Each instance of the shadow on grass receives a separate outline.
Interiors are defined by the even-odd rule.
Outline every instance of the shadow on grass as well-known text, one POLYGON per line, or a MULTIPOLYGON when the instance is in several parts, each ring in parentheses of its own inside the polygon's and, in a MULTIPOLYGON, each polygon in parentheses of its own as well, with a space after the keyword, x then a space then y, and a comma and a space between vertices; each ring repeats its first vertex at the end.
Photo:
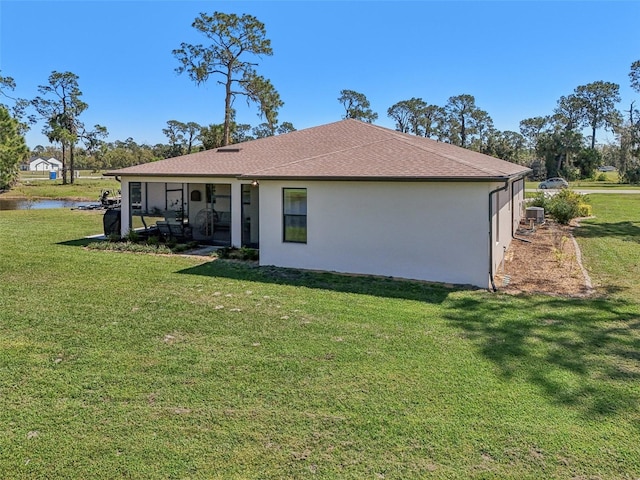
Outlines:
POLYGON ((92 238, 81 238, 83 239, 78 239, 60 242, 56 244, 58 245, 78 247, 85 247, 93 243, 100 242, 104 242, 104 239, 92 238))
POLYGON ((353 293, 390 298, 395 298, 419 301, 436 304, 444 302, 451 292, 457 290, 440 284, 401 280, 381 277, 346 275, 342 274, 308 271, 286 268, 265 266, 261 267, 247 263, 222 260, 217 260, 183 270, 177 273, 185 274, 227 278, 238 280, 277 284, 327 290, 346 293, 353 293))
POLYGON ((580 228, 573 229, 574 236, 580 238, 618 237, 624 240, 634 241, 640 243, 640 226, 635 222, 627 221, 612 223, 601 223, 593 224, 586 221, 581 224, 580 228))
POLYGON ((475 344, 481 353, 499 368, 499 372, 506 380, 525 381, 535 386, 554 403, 569 406, 582 412, 587 419, 636 412, 640 403, 640 313, 637 307, 622 300, 552 298, 548 297, 508 297, 499 295, 493 298, 465 296, 448 299, 445 317, 464 332, 464 336, 475 344))

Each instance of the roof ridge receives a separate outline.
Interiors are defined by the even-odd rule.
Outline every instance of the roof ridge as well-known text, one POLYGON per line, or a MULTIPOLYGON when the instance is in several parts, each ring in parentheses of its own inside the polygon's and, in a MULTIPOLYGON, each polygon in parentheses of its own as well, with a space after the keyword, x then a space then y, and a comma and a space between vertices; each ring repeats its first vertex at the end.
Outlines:
POLYGON ((347 152, 347 151, 361 148, 365 145, 372 145, 378 143, 382 143, 388 141, 388 139, 384 139, 371 142, 355 145, 350 147, 337 150, 333 150, 319 155, 309 156, 296 160, 286 163, 281 164, 249 173, 243 174, 243 176, 249 176, 252 174, 260 174, 267 171, 275 169, 279 169, 296 164, 307 161, 329 156, 339 153, 347 152))
MULTIPOLYGON (((402 141, 419 149, 445 158, 452 161, 474 168, 486 174, 494 174, 495 170, 478 165, 474 162, 461 159, 449 154, 437 151, 424 145, 415 144, 412 137, 422 140, 427 140, 430 142, 442 143, 441 142, 425 137, 419 137, 419 136, 393 130, 388 133, 397 137, 402 141)), ((447 145, 462 149, 472 153, 496 159, 498 157, 491 157, 486 154, 448 143, 446 143, 447 145)), ((505 161, 503 160, 498 158, 498 160, 505 161)))

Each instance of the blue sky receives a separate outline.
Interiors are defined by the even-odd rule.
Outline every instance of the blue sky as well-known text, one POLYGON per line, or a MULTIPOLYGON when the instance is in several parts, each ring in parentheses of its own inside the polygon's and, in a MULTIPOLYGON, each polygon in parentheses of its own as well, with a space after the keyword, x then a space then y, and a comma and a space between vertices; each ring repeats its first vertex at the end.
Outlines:
MULTIPOLYGON (((207 40, 190 25, 200 12, 250 13, 265 24, 275 55, 261 58, 258 73, 270 79, 285 103, 278 120, 291 122, 299 129, 339 120, 345 111, 337 99, 342 88, 364 93, 379 116, 378 125, 394 128, 393 121, 386 116, 387 108, 399 101, 419 96, 431 104, 444 105, 451 95, 474 94, 477 106, 489 112, 497 129, 517 131, 521 119, 551 113, 559 96, 570 94, 576 86, 600 80, 621 84, 622 109, 640 97, 629 88, 628 72, 633 61, 640 59, 640 1, 586 1, 468 1, 189 1, 152 0, 128 1, 60 1, 0 0, 0 71, 17 82, 16 96, 32 99, 53 70, 77 73, 84 100, 90 105, 82 118, 87 125, 101 124, 109 128, 109 140, 132 138, 139 143, 167 143, 162 131, 168 120, 193 121, 203 124, 223 122, 223 90, 212 77, 206 85, 196 86, 187 76, 174 73, 178 64, 171 52, 183 42, 198 44, 207 40)), ((239 123, 260 124, 256 109, 240 98, 235 103, 239 123)), ((26 135, 30 147, 47 143, 38 124, 26 135)), ((597 139, 602 142, 612 137, 600 131, 597 139)))

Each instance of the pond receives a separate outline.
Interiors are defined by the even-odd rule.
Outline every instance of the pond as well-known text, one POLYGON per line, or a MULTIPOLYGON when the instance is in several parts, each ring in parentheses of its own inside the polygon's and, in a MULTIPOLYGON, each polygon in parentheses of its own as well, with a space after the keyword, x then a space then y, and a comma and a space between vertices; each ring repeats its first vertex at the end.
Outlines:
POLYGON ((95 202, 64 200, 38 199, 8 198, 0 198, 0 211, 5 210, 16 210, 39 209, 75 208, 85 208, 89 206, 97 205, 95 202))

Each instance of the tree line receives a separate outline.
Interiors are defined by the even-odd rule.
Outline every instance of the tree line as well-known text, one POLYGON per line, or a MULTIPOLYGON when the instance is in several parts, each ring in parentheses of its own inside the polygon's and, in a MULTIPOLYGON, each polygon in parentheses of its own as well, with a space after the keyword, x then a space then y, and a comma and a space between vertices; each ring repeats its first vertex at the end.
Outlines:
MULTIPOLYGON (((0 96, 11 102, 11 106, 0 104, 0 189, 8 187, 16 178, 19 164, 31 154, 56 156, 63 162, 62 183, 74 182, 74 170, 78 168, 115 169, 293 131, 295 127, 289 122, 279 122, 278 113, 284 103, 272 83, 257 72, 258 58, 274 55, 264 25, 251 15, 239 15, 216 12, 211 15, 201 13, 191 25, 207 39, 207 45, 183 43, 172 52, 178 63, 175 72, 185 75, 198 85, 213 79, 224 87, 224 115, 222 123, 203 125, 190 121, 168 120, 162 131, 168 143, 155 145, 137 144, 132 138, 107 142, 107 128, 98 124, 88 128, 80 118, 89 106, 82 99, 78 76, 71 72, 52 72, 47 83, 38 87, 38 96, 32 100, 13 98, 10 94, 16 86, 13 78, 0 76, 0 96), (256 105, 261 123, 253 126, 236 122, 234 103, 239 96, 256 105), (24 133, 39 120, 44 125, 42 131, 53 146, 39 146, 29 153, 24 140, 24 133)), ((536 178, 562 175, 569 179, 592 177, 599 165, 608 164, 619 168, 622 182, 640 183, 640 113, 633 102, 623 113, 616 108, 620 100, 619 85, 602 80, 575 87, 573 92, 558 99, 555 110, 544 116, 522 119, 518 131, 497 131, 489 113, 477 106, 473 95, 465 94, 450 97, 445 105, 432 105, 418 97, 400 101, 388 108, 386 113, 394 122, 396 130, 449 143, 531 167, 536 178), (616 142, 609 145, 597 145, 596 134, 602 128, 616 134, 616 142)), ((344 89, 338 98, 345 111, 343 118, 353 118, 372 123, 378 119, 364 93, 344 89)), ((632 89, 640 93, 640 60, 633 63, 629 75, 632 89)))
MULTIPOLYGON (((531 167, 535 178, 563 176, 571 180, 594 177, 598 167, 605 164, 618 167, 622 182, 640 183, 640 114, 633 101, 624 114, 615 107, 621 101, 618 84, 601 80, 574 88, 572 93, 558 99, 555 110, 547 115, 523 119, 519 125, 519 131, 497 131, 490 115, 477 106, 473 95, 465 94, 450 97, 444 106, 432 105, 417 97, 400 101, 387 109, 387 116, 393 120, 397 131, 434 139, 531 167), (615 133, 616 142, 608 145, 597 145, 596 134, 601 128, 615 133), (586 128, 590 135, 582 135, 586 128)), ((372 123, 379 115, 372 111, 365 94, 344 89, 338 99, 345 109, 344 118, 353 118, 372 123)), ((629 75, 633 89, 640 93, 640 60, 632 63, 629 75)))

